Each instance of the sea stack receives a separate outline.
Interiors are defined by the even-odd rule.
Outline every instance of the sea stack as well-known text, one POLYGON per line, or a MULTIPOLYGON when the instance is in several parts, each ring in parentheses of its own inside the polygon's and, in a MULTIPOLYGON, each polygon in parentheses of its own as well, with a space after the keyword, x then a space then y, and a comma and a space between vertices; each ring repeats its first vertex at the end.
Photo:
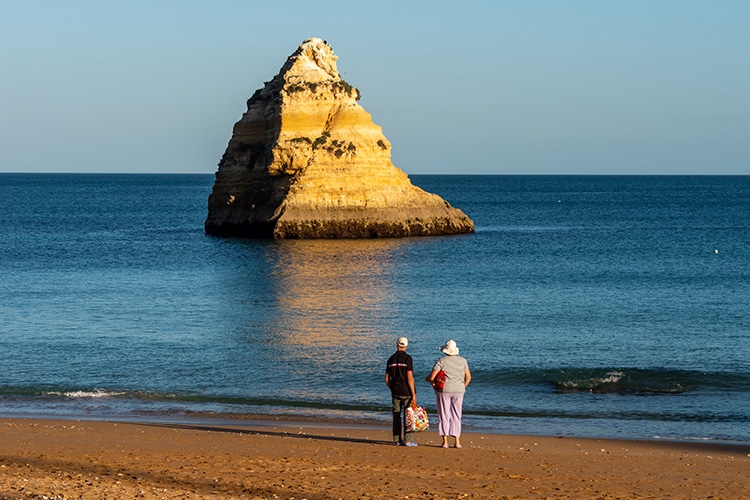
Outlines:
POLYGON ((277 75, 247 101, 247 110, 234 126, 232 137, 219 164, 213 189, 208 201, 208 216, 204 225, 207 235, 265 238, 357 238, 445 235, 475 232, 472 220, 437 195, 426 192, 411 183, 407 175, 391 163, 391 145, 369 114, 359 104, 360 91, 341 79, 336 66, 337 57, 327 42, 316 37, 304 41, 288 59, 277 75))

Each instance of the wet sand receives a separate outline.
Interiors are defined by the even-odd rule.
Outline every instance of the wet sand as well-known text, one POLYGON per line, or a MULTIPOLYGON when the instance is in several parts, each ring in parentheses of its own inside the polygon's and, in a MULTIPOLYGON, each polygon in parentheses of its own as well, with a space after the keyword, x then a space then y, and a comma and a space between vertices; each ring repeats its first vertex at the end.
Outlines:
POLYGON ((461 449, 441 449, 436 431, 417 434, 418 447, 408 448, 392 445, 388 427, 363 427, 340 428, 319 422, 277 423, 271 420, 260 425, 127 423, 29 419, 0 419, 0 498, 5 499, 207 499, 234 498, 257 499, 340 499, 397 498, 452 499, 499 498, 716 498, 727 499, 750 498, 750 445, 739 446, 704 443, 610 440, 464 433, 461 449))

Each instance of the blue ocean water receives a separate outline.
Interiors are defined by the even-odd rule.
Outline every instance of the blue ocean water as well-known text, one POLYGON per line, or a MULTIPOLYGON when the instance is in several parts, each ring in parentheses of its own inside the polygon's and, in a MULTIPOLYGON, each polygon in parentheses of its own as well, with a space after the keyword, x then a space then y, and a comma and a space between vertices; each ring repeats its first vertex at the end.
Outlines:
POLYGON ((750 177, 667 176, 412 176, 413 182, 465 211, 476 223, 476 234, 450 237, 376 240, 272 241, 207 237, 202 229, 214 175, 0 174, 0 304, 0 416, 172 420, 243 417, 258 413, 378 421, 388 428, 390 397, 383 381, 384 366, 398 336, 409 336, 421 403, 434 413, 434 398, 424 378, 439 355, 436 347, 455 338, 474 375, 465 400, 465 430, 538 434, 750 442, 750 177))

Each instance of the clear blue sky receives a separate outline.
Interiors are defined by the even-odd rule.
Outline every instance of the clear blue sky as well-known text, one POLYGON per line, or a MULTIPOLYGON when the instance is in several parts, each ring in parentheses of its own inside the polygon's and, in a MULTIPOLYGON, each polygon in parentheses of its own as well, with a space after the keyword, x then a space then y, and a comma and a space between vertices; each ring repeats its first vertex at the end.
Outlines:
POLYGON ((394 164, 408 173, 565 174, 750 174, 750 2, 742 0, 615 0, 359 1, 115 1, 0 0, 0 172, 106 172, 213 173, 249 96, 277 73, 284 61, 306 37, 326 38, 338 55, 341 76, 362 91, 361 102, 392 143, 394 164))

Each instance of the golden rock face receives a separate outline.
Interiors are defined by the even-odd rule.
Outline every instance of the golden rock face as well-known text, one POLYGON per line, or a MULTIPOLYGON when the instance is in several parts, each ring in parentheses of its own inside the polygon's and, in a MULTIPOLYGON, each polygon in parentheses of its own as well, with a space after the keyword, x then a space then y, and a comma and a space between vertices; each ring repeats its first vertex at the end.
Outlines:
POLYGON ((213 191, 208 200, 208 216, 204 227, 209 235, 270 238, 348 238, 422 236, 470 233, 474 231, 473 222, 461 211, 452 207, 444 200, 413 185, 406 174, 390 162, 391 145, 369 114, 358 103, 359 91, 341 79, 336 66, 337 56, 325 41, 313 38, 307 40, 289 57, 279 73, 248 100, 247 110, 235 125, 227 148, 219 164, 213 191))

